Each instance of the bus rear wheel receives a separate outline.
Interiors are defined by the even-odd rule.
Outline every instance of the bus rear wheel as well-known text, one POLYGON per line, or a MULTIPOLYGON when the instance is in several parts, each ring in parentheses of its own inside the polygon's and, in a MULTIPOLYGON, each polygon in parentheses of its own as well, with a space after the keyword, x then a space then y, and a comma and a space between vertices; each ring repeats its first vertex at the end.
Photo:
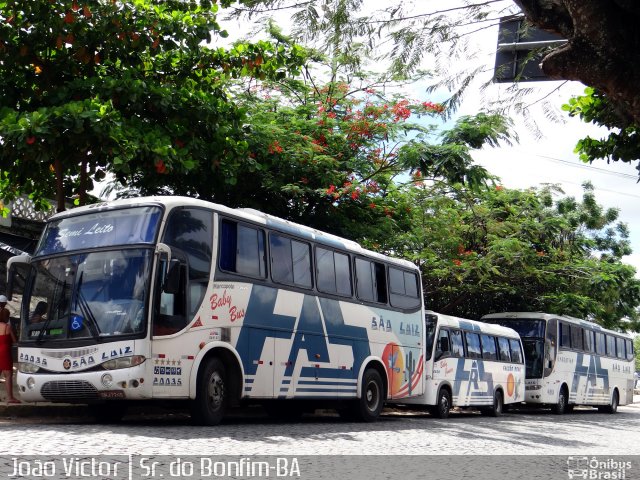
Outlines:
POLYGON ((496 417, 501 416, 503 412, 504 406, 503 394, 500 390, 496 390, 494 394, 493 405, 486 409, 482 409, 481 413, 489 416, 496 417))
POLYGON ((362 390, 361 397, 354 402, 349 411, 350 415, 345 415, 345 418, 352 418, 359 421, 368 422, 375 421, 379 416, 384 406, 384 388, 381 376, 379 372, 372 368, 368 368, 363 375, 362 390))
POLYGON ((557 415, 562 415, 567 411, 568 401, 568 391, 566 386, 562 386, 561 390, 560 390, 557 402, 552 408, 552 412, 557 415))
POLYGON ((191 401, 190 407, 192 419, 196 424, 213 426, 219 424, 222 420, 224 416, 228 402, 226 372, 223 364, 219 358, 212 358, 207 361, 201 374, 198 379, 198 383, 196 389, 196 398, 191 401))
POLYGON ((599 412, 614 414, 618 411, 617 410, 619 403, 618 391, 616 389, 612 395, 611 404, 609 405, 598 407, 599 412))
POLYGON ((431 412, 435 417, 443 419, 448 418, 449 416, 451 405, 451 396, 449 392, 446 388, 443 388, 439 391, 436 405, 431 408, 431 412))

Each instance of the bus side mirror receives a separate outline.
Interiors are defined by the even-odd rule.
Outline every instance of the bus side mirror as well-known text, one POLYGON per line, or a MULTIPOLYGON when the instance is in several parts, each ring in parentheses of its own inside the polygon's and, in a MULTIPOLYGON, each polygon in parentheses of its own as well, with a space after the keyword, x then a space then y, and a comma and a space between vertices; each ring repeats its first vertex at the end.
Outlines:
POLYGON ((169 262, 169 266, 163 287, 163 292, 170 294, 177 294, 179 291, 181 281, 181 277, 182 267, 181 262, 177 259, 171 259, 169 262))
POLYGON ((12 257, 7 262, 7 278, 6 295, 9 301, 12 299, 12 295, 16 289, 18 293, 23 293, 26 283, 26 281, 30 268, 31 255, 21 255, 12 257))

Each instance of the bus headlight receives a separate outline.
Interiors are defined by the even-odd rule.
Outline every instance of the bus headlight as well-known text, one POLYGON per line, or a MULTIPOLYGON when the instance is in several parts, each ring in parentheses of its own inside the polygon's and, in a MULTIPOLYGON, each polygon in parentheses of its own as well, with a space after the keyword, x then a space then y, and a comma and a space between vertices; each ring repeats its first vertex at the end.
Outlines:
POLYGON ((106 373, 102 375, 101 380, 102 385, 106 388, 111 388, 113 384, 113 377, 108 373, 106 373))
POLYGON ((134 356, 118 358, 107 361, 101 364, 102 368, 106 370, 111 370, 127 368, 133 367, 141 364, 147 359, 141 355, 134 355, 134 356))
POLYGON ((37 373, 40 369, 41 368, 37 365, 31 363, 19 362, 18 365, 18 371, 22 373, 31 374, 37 373))

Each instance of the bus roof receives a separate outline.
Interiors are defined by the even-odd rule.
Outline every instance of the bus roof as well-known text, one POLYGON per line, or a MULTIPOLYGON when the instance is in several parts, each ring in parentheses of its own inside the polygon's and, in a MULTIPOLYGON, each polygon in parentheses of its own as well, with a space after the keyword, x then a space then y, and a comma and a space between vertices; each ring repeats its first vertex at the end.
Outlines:
POLYGON ((52 215, 47 222, 55 221, 63 218, 90 213, 120 208, 156 205, 172 208, 180 206, 188 206, 208 208, 220 213, 240 219, 263 225, 270 228, 305 239, 318 242, 330 247, 342 249, 354 253, 383 260, 411 270, 417 270, 417 266, 409 261, 384 255, 364 248, 357 242, 262 212, 258 210, 247 208, 230 208, 223 205, 189 197, 175 196, 149 196, 114 200, 76 208, 52 215))
POLYGON ((485 319, 515 319, 542 320, 547 321, 553 319, 557 319, 569 323, 578 325, 592 329, 596 331, 601 331, 605 333, 611 333, 619 335, 626 335, 625 333, 607 329, 594 322, 570 316, 541 312, 503 312, 484 315, 481 319, 481 321, 485 319))
POLYGON ((506 327, 458 317, 446 315, 431 311, 426 311, 426 315, 435 315, 438 319, 439 325, 449 326, 488 334, 520 339, 519 334, 513 329, 506 327))

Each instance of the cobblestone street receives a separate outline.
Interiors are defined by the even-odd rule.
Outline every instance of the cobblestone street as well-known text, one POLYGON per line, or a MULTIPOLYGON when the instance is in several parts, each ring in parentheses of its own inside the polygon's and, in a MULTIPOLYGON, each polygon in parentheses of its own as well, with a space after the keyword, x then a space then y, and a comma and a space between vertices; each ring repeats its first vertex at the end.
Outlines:
POLYGON ((248 415, 231 415, 223 425, 208 428, 191 426, 186 414, 131 414, 118 425, 97 425, 81 415, 73 417, 12 416, 9 410, 0 419, 0 438, 10 439, 6 452, 12 455, 91 455, 114 454, 170 455, 315 455, 322 454, 365 455, 640 455, 640 443, 637 436, 640 429, 640 403, 620 408, 616 415, 602 414, 593 409, 577 409, 571 414, 557 416, 545 411, 509 413, 495 420, 470 412, 452 414, 448 420, 438 420, 423 412, 389 411, 378 422, 367 424, 345 422, 331 414, 308 416, 295 423, 278 422, 258 412, 248 415))

